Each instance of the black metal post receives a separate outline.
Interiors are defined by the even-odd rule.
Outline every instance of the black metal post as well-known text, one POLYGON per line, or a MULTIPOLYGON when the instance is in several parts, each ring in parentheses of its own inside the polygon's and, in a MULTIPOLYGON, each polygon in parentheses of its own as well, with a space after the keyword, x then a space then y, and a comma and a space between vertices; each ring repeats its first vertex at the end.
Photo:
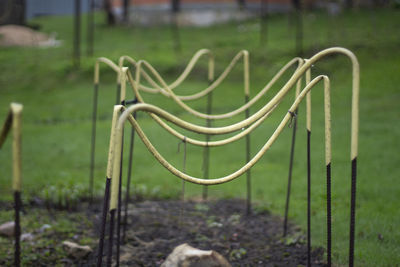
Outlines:
POLYGON ((94 0, 88 0, 89 2, 89 7, 87 25, 87 56, 93 56, 94 36, 94 0))
POLYGON ((268 17, 268 1, 266 0, 260 0, 260 46, 265 45, 267 41, 268 31, 268 23, 267 25, 268 17))
POLYGON ((246 4, 246 0, 237 0, 239 8, 240 9, 244 9, 246 4))
POLYGON ((294 117, 292 114, 293 126, 292 139, 290 155, 289 170, 288 178, 287 191, 285 209, 284 221, 283 236, 286 236, 287 232, 288 214, 289 210, 289 206, 291 190, 292 170, 293 169, 294 153, 296 136, 297 124, 297 117, 298 111, 297 109, 294 113, 294 117))
POLYGON ((110 211, 110 217, 109 234, 109 241, 107 258, 107 262, 106 266, 109 267, 111 267, 112 261, 112 254, 114 234, 114 224, 115 216, 115 209, 111 210, 110 211))
POLYGON ((329 162, 330 163, 326 166, 327 186, 327 267, 331 267, 331 242, 332 238, 331 223, 331 163, 329 162))
POLYGON ((301 1, 299 0, 292 0, 293 5, 295 9, 294 13, 296 22, 296 38, 295 36, 296 43, 295 41, 296 56, 302 56, 303 54, 303 27, 302 14, 302 10, 301 1))
MULTIPOLYGON (((186 136, 183 141, 184 150, 183 155, 183 172, 186 173, 186 156, 187 151, 186 147, 187 149, 186 142, 186 136)), ((185 182, 186 181, 182 180, 182 193, 181 195, 182 203, 184 203, 185 195, 185 182)))
MULTIPOLYGON (((185 191, 185 180, 182 180, 182 184, 181 201, 181 207, 179 216, 178 225, 181 226, 184 212, 185 191)), ((186 151, 187 153, 186 146, 186 138, 185 136, 182 142, 183 142, 184 149, 183 154, 183 172, 186 173, 186 151)), ((179 151, 179 147, 180 143, 179 142, 178 149, 178 153, 179 151)))
POLYGON ((172 18, 171 29, 174 42, 174 48, 177 53, 180 53, 181 51, 181 44, 179 31, 177 14, 180 12, 180 0, 171 0, 171 7, 172 15, 171 13, 172 18))
POLYGON ((307 266, 310 267, 311 265, 311 148, 310 150, 311 144, 311 133, 312 132, 307 129, 307 266))
POLYGON ((123 0, 123 21, 126 23, 130 22, 129 21, 129 0, 123 0))
POLYGON ((93 198, 93 188, 94 172, 95 154, 96 134, 97 111, 98 99, 98 85, 97 82, 94 86, 93 102, 92 121, 92 129, 91 144, 90 165, 89 186, 89 200, 90 204, 92 204, 93 198))
MULTIPOLYGON (((117 240, 116 259, 116 266, 118 267, 119 265, 120 248, 121 232, 121 214, 122 194, 122 173, 123 167, 122 169, 123 163, 123 142, 122 145, 121 152, 120 171, 119 179, 118 198, 118 202, 117 221, 117 240)), ((125 137, 122 137, 122 142, 124 138, 125 137)))
MULTIPOLYGON (((134 145, 135 129, 132 127, 131 129, 130 144, 129 158, 127 180, 127 184, 125 202, 124 210, 123 227, 122 242, 125 243, 126 239, 126 231, 127 223, 128 209, 130 198, 130 189, 131 179, 132 169, 133 159, 134 145)), ((136 112, 134 112, 133 116, 136 120, 136 112)))
POLYGON ((350 220, 350 229, 349 260, 349 266, 352 267, 354 266, 354 252, 355 230, 355 219, 356 197, 356 191, 357 169, 357 157, 355 157, 351 162, 352 167, 351 174, 351 199, 350 220))
POLYGON ((97 267, 101 267, 102 264, 103 254, 104 241, 106 224, 107 219, 107 215, 109 207, 110 187, 110 185, 111 179, 107 177, 106 180, 105 187, 105 191, 103 201, 103 207, 101 225, 100 232, 99 245, 98 250, 97 267))
MULTIPOLYGON (((251 201, 251 176, 251 169, 250 169, 246 172, 247 190, 246 213, 247 215, 251 214, 251 208, 252 210, 251 201)), ((247 163, 251 160, 250 153, 250 134, 247 134, 246 137, 246 163, 247 163)), ((246 120, 250 115, 250 111, 248 107, 245 112, 246 120)), ((245 103, 248 103, 249 99, 249 95, 245 95, 245 103)))
POLYGON ((19 267, 20 265, 20 237, 21 233, 20 222, 20 218, 21 200, 21 196, 19 191, 15 191, 14 193, 15 213, 15 242, 14 261, 14 266, 19 267))
POLYGON ((116 105, 123 104, 123 102, 122 104, 120 99, 121 91, 121 84, 119 83, 117 83, 116 96, 116 102, 115 100, 116 105))
POLYGON ((74 65, 75 67, 79 67, 80 65, 80 26, 81 22, 80 18, 81 14, 81 1, 79 0, 75 0, 75 4, 74 21, 74 45, 73 43, 74 51, 74 65))
MULTIPOLYGON (((210 153, 209 148, 210 147, 206 146, 203 151, 203 175, 204 179, 208 179, 209 177, 209 169, 210 153)), ((212 91, 208 94, 207 101, 207 106, 206 110, 207 114, 211 114, 212 112, 212 91)), ((203 200, 207 200, 208 196, 208 186, 204 184, 203 188, 203 192, 202 197, 203 200)), ((206 121, 206 125, 207 127, 211 127, 211 121, 212 120, 208 119, 206 121)), ((206 135, 206 142, 208 143, 210 140, 210 135, 206 135)))

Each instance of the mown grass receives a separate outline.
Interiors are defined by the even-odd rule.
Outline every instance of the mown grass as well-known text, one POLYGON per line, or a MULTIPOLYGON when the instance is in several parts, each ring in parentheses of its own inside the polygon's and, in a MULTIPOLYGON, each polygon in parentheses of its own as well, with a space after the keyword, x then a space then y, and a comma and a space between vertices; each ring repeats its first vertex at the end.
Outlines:
MULTIPOLYGON (((56 32, 64 44, 58 48, 3 48, 0 52, 0 118, 4 118, 11 100, 24 103, 23 154, 24 186, 23 195, 26 199, 34 195, 44 196, 51 186, 61 188, 76 184, 84 188, 88 186, 93 67, 96 57, 105 56, 115 60, 123 54, 150 61, 170 82, 178 75, 194 52, 207 46, 215 53, 217 74, 221 72, 235 54, 242 49, 249 49, 251 65, 251 96, 255 95, 280 67, 294 56, 294 27, 286 16, 272 16, 269 21, 267 44, 261 46, 259 40, 259 26, 257 20, 200 28, 183 27, 180 31, 182 50, 179 54, 175 51, 170 28, 166 26, 155 28, 127 27, 105 27, 100 13, 97 17, 94 58, 83 57, 79 71, 72 67, 72 17, 47 17, 35 19, 45 32, 56 32)), ((324 13, 308 13, 304 15, 304 48, 306 58, 325 47, 344 46, 355 52, 361 64, 359 178, 358 182, 355 262, 357 266, 394 266, 400 262, 400 245, 398 201, 399 187, 395 181, 400 175, 398 154, 400 131, 399 123, 400 45, 399 10, 363 10, 332 17, 324 13)), ((339 265, 346 264, 348 251, 350 168, 349 160, 350 130, 351 68, 349 60, 340 56, 332 56, 317 64, 312 72, 327 74, 332 80, 332 102, 333 158, 332 162, 333 194, 333 261, 339 265)), ((283 214, 287 180, 291 130, 287 128, 271 149, 252 170, 253 184, 253 199, 277 213, 283 214)), ((323 104, 322 85, 313 90, 312 175, 312 237, 314 246, 325 246, 325 202, 323 104)), ((133 183, 146 192, 158 192, 160 197, 178 197, 181 182, 160 166, 137 138, 135 145, 135 151, 133 183)), ((115 74, 102 65, 101 76, 95 179, 96 193, 101 195, 105 175, 112 106, 115 101, 115 74)), ((305 107, 303 103, 300 111, 291 199, 290 218, 305 228, 306 220, 305 107)), ((211 148, 211 177, 225 175, 239 168, 244 162, 244 139, 223 148, 211 148)), ((214 94, 214 110, 219 113, 229 111, 243 103, 242 73, 239 65, 214 94)), ((177 153, 178 141, 169 136, 146 115, 139 114, 139 119, 150 139, 167 159, 178 167, 182 167, 182 153, 177 153)), ((252 155, 265 143, 289 107, 291 99, 286 99, 274 115, 252 134, 252 155)), ((1 199, 10 200, 11 160, 11 145, 9 140, 0 153, 2 171, 0 179, 1 199)), ((232 197, 245 197, 245 176, 230 183, 209 188, 211 198, 232 197)), ((177 89, 180 94, 206 87, 206 60, 203 59, 190 80, 177 89)), ((202 149, 188 145, 187 171, 197 177, 202 175, 202 149)), ((145 99, 198 124, 205 122, 186 114, 171 101, 159 96, 145 95, 145 99)), ((285 76, 274 88, 252 111, 256 110, 269 100, 289 76, 285 76)), ((194 197, 201 195, 201 187, 187 184, 187 194, 194 197)), ((205 110, 205 100, 192 102, 193 108, 205 110)), ((214 124, 222 125, 241 120, 239 117, 214 124)), ((83 37, 83 55, 86 42, 83 37)))

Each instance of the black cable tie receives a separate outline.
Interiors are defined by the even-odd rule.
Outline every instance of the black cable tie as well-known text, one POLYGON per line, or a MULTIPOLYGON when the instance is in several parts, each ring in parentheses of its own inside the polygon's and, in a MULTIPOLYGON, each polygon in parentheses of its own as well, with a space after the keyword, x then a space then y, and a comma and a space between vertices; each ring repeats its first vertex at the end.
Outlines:
POLYGON ((138 102, 137 98, 136 97, 132 100, 127 100, 127 101, 125 100, 121 101, 121 105, 125 106, 126 105, 133 104, 137 104, 138 102))
POLYGON ((290 129, 292 126, 293 120, 296 119, 297 115, 296 113, 289 110, 290 111, 288 111, 291 116, 288 126, 290 129))
POLYGON ((177 153, 181 152, 180 151, 180 146, 182 143, 186 143, 186 137, 185 135, 182 141, 178 143, 178 148, 177 153))

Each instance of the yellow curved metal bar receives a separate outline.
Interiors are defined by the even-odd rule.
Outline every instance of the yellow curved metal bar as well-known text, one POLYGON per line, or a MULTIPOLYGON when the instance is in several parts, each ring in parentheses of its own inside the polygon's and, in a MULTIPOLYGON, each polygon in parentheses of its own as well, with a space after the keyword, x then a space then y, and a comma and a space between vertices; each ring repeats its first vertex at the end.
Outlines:
MULTIPOLYGON (((315 84, 322 80, 324 81, 325 87, 329 89, 329 80, 327 76, 322 76, 322 75, 315 78, 303 89, 290 108, 272 135, 268 140, 252 159, 238 170, 226 176, 212 179, 207 179, 197 178, 184 173, 177 169, 172 165, 158 152, 144 133, 137 122, 130 113, 137 111, 144 111, 154 113, 181 127, 181 123, 174 120, 174 116, 153 105, 147 104, 137 104, 128 108, 123 112, 118 121, 114 142, 114 148, 115 150, 113 162, 113 173, 112 177, 119 177, 122 145, 122 139, 123 129, 126 121, 128 119, 147 148, 160 163, 173 174, 186 181, 193 183, 205 185, 213 185, 228 182, 238 177, 243 174, 255 164, 262 157, 275 141, 289 121, 292 115, 302 100, 315 84)), ((112 179, 111 197, 110 210, 116 209, 117 205, 118 188, 119 179, 112 179)), ((120 105, 119 108, 126 109, 120 105)))
MULTIPOLYGON (((163 121, 154 114, 150 114, 152 118, 170 133, 183 141, 186 137, 186 142, 199 146, 219 146, 227 143, 228 142, 235 141, 241 138, 251 132, 255 128, 264 120, 266 119, 276 106, 271 110, 256 123, 252 125, 248 128, 237 135, 233 136, 229 139, 221 140, 213 142, 206 142, 188 138, 176 131, 163 121)), ((253 104, 264 94, 268 91, 268 90, 288 69, 290 67, 297 62, 301 65, 302 61, 298 57, 289 62, 279 71, 262 91, 258 93, 256 97, 251 101, 249 107, 253 104)), ((301 79, 297 83, 296 94, 296 98, 300 91, 301 79)), ((140 95, 137 88, 134 88, 135 92, 138 96, 139 102, 144 102, 140 95)), ((131 75, 128 71, 128 79, 130 80, 131 86, 135 82, 131 75)), ((237 111, 238 113, 246 108, 246 106, 237 111)))
MULTIPOLYGON (((154 114, 150 113, 150 115, 153 119, 170 133, 179 139, 194 145, 199 146, 207 146, 211 147, 219 146, 236 141, 248 134, 260 125, 273 111, 279 104, 279 101, 275 106, 262 117, 250 126, 240 132, 240 133, 226 139, 209 142, 201 141, 187 137, 177 131, 171 127, 160 118, 154 114)), ((275 82, 297 59, 294 59, 284 66, 271 82, 275 82)), ((300 94, 301 79, 297 83, 296 93, 296 97, 300 94)), ((130 74, 128 71, 128 78, 130 74)), ((271 83, 268 84, 271 86, 271 83)), ((141 99, 138 100, 141 102, 141 99)))
MULTIPOLYGON (((212 128, 209 128, 196 125, 183 121, 181 121, 182 124, 188 126, 187 129, 192 130, 196 132, 208 134, 220 134, 233 132, 248 126, 262 117, 278 103, 287 93, 290 89, 314 63, 326 56, 332 54, 342 54, 346 56, 351 60, 352 66, 352 100, 351 123, 351 151, 350 155, 352 160, 357 157, 358 149, 358 129, 359 121, 358 117, 359 111, 359 81, 360 77, 359 64, 357 58, 350 50, 340 47, 333 47, 321 51, 309 59, 296 71, 281 89, 265 106, 248 118, 240 122, 228 126, 212 128)), ((212 118, 212 116, 204 116, 207 118, 212 118)), ((172 93, 170 89, 170 93, 172 93)))
MULTIPOLYGON (((178 77, 176 81, 169 85, 162 81, 157 77, 161 77, 157 71, 153 68, 149 70, 156 76, 157 80, 163 84, 160 86, 151 78, 145 70, 140 69, 139 74, 144 76, 144 77, 154 88, 147 87, 139 83, 138 84, 139 89, 151 93, 161 92, 164 96, 170 97, 169 93, 164 87, 168 87, 172 90, 178 86, 186 79, 201 56, 209 53, 209 58, 208 79, 213 82, 209 87, 197 93, 190 95, 176 95, 176 97, 184 101, 196 100, 206 95, 215 89, 228 75, 241 57, 243 57, 244 71, 244 92, 248 97, 250 90, 249 65, 249 54, 247 50, 242 50, 236 55, 218 78, 214 82, 214 58, 208 49, 201 49, 192 58, 182 74, 178 77)), ((119 67, 123 66, 123 61, 126 60, 137 67, 138 62, 128 56, 122 56, 119 61, 119 67)))
MULTIPOLYGON (((95 63, 94 78, 94 83, 95 85, 99 83, 100 71, 100 63, 104 63, 117 73, 117 82, 119 83, 121 79, 121 71, 123 70, 112 61, 107 58, 103 57, 99 57, 101 58, 97 58, 95 63)), ((126 92, 125 88, 127 87, 124 84, 124 89, 121 88, 120 99, 121 102, 125 100, 126 92)), ((124 71, 125 73, 127 72, 125 71, 124 71)))
POLYGON ((249 82, 249 54, 247 50, 242 50, 234 57, 230 63, 219 77, 207 88, 202 91, 195 94, 186 96, 178 95, 176 96, 178 97, 182 100, 188 100, 186 101, 194 100, 198 99, 206 95, 212 91, 218 86, 221 84, 221 83, 233 69, 239 59, 243 56, 244 62, 244 91, 245 95, 249 95, 249 89, 250 91, 249 82))
POLYGON ((228 138, 220 140, 212 141, 202 141, 188 137, 180 133, 171 127, 163 121, 157 116, 152 114, 155 118, 156 122, 160 124, 163 128, 176 137, 181 140, 193 145, 207 147, 215 147, 220 146, 237 141, 238 140, 250 133, 262 123, 265 119, 269 117, 269 116, 278 105, 277 105, 257 121, 247 128, 241 131, 237 134, 228 138))
POLYGON ((11 103, 10 106, 9 112, 3 125, 2 130, 0 136, 0 149, 4 143, 9 132, 12 128, 13 134, 12 148, 13 154, 12 153, 13 164, 13 174, 12 187, 14 192, 20 192, 21 190, 22 171, 21 149, 22 121, 22 117, 23 105, 18 103, 11 103))
POLYGON ((107 58, 103 57, 99 57, 101 58, 97 58, 95 63, 94 78, 94 83, 97 84, 99 83, 100 63, 104 63, 105 64, 115 71, 118 75, 117 77, 117 81, 119 81, 119 72, 120 68, 112 61, 107 58))
MULTIPOLYGON (((148 87, 141 85, 140 84, 140 89, 146 92, 155 94, 160 93, 161 90, 158 84, 156 84, 154 80, 143 70, 142 73, 145 78, 155 87, 153 88, 148 87)), ((121 56, 119 60, 119 67, 121 68, 123 65, 125 60, 129 62, 136 67, 136 61, 132 58, 128 56, 124 55, 125 56, 121 56)))
MULTIPOLYGON (((171 90, 158 72, 148 62, 141 60, 137 63, 136 75, 135 80, 128 71, 128 79, 133 88, 135 94, 140 102, 145 102, 139 91, 140 77, 141 68, 142 65, 149 69, 169 94, 177 104, 190 113, 198 117, 206 119, 223 119, 231 117, 236 115, 244 111, 249 108, 261 98, 274 84, 293 64, 298 63, 297 71, 301 67, 303 59, 299 58, 294 58, 283 67, 280 70, 262 90, 253 98, 242 106, 230 112, 222 114, 212 115, 199 112, 193 109, 183 102, 181 98, 174 94, 172 90, 171 90)), ((300 82, 297 87, 300 88, 300 82)))
MULTIPOLYGON (((171 127, 156 115, 150 113, 150 115, 156 122, 170 133, 179 139, 188 143, 198 146, 208 147, 212 147, 221 146, 238 140, 245 136, 251 132, 256 128, 273 112, 280 102, 278 102, 275 106, 262 117, 257 121, 245 129, 240 131, 240 133, 225 139, 213 141, 200 141, 186 136, 180 133, 171 127)), ((299 87, 301 83, 300 79, 297 84, 296 93, 296 98, 300 92, 299 87)))
MULTIPOLYGON (((311 93, 310 91, 307 95, 306 100, 306 128, 310 133, 311 131, 311 93)), ((306 84, 308 84, 310 82, 311 78, 311 69, 309 68, 306 72, 306 84)))
MULTIPOLYGON (((169 86, 172 90, 181 84, 187 77, 190 74, 198 60, 204 55, 209 55, 208 70, 208 79, 213 81, 214 73, 214 57, 212 53, 209 49, 202 49, 197 51, 191 59, 184 70, 178 78, 172 83, 169 86)), ((140 85, 140 89, 147 92, 154 93, 158 93, 164 91, 164 89, 154 82, 146 72, 142 69, 142 75, 147 76, 146 79, 155 87, 153 88, 142 85, 140 85)), ((136 67, 137 62, 132 58, 125 55, 120 57, 119 62, 119 67, 123 66, 125 60, 129 62, 136 67)))
POLYGON ((121 110, 122 112, 121 105, 115 105, 114 108, 113 112, 111 130, 110 139, 108 157, 107 168, 106 173, 106 177, 109 179, 111 179, 113 170, 113 164, 112 160, 114 157, 114 141, 116 133, 115 131, 120 114, 121 110))
POLYGON ((331 106, 330 95, 331 95, 330 86, 327 86, 327 84, 325 84, 324 89, 324 103, 325 123, 325 158, 326 166, 328 166, 331 162, 331 113, 331 109, 330 104, 331 106))

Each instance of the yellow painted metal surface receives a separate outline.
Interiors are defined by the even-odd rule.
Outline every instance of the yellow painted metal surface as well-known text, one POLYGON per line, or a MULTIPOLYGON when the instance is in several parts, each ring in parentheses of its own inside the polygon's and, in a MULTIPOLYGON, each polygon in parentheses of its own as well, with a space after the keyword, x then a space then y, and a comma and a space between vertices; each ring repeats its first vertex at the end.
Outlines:
POLYGON ((184 109, 197 116, 208 119, 217 119, 232 116, 248 108, 263 95, 282 74, 293 64, 298 63, 298 67, 286 83, 274 97, 259 110, 247 118, 231 125, 220 127, 206 127, 190 123, 179 118, 153 105, 142 103, 136 104, 127 108, 117 105, 118 110, 124 110, 119 119, 117 125, 113 125, 115 133, 113 142, 115 151, 112 156, 112 189, 110 209, 115 209, 117 204, 117 192, 120 170, 123 128, 126 120, 130 122, 147 148, 160 163, 172 173, 184 180, 197 184, 210 185, 228 182, 243 174, 249 169, 265 154, 281 133, 302 100, 307 97, 307 129, 311 130, 311 89, 320 81, 324 81, 325 140, 325 156, 327 165, 331 160, 331 126, 330 103, 330 82, 327 76, 321 75, 311 79, 310 67, 323 57, 332 54, 343 54, 350 58, 353 70, 352 99, 351 160, 357 156, 358 140, 358 112, 359 80, 359 65, 356 57, 352 52, 344 48, 336 47, 323 50, 307 60, 295 58, 282 68, 268 84, 252 99, 246 104, 230 113, 214 115, 204 114, 194 110, 185 104, 179 96, 175 95, 173 91, 152 66, 145 61, 136 61, 136 74, 134 79, 129 71, 127 71, 127 79, 133 87, 136 95, 140 98, 140 80, 142 73, 142 66, 146 67, 161 85, 159 89, 173 99, 184 109), (271 136, 251 160, 234 172, 222 177, 210 179, 204 179, 191 176, 179 170, 172 165, 156 150, 131 114, 138 111, 143 111, 148 113, 169 132, 182 140, 200 146, 214 146, 228 144, 250 133, 265 120, 268 116, 280 103, 288 92, 296 85, 296 98, 290 108, 271 136), (188 138, 166 124, 162 119, 166 120, 186 130, 201 134, 211 134, 216 135, 242 131, 229 138, 217 141, 207 142, 188 138), (306 86, 301 91, 301 77, 306 74, 306 86))
POLYGON ((22 117, 23 105, 16 103, 10 103, 10 109, 4 124, 0 135, 0 149, 4 143, 9 132, 12 129, 13 134, 12 143, 13 174, 12 187, 14 191, 21 192, 22 174, 22 149, 21 145, 22 127, 22 117))

